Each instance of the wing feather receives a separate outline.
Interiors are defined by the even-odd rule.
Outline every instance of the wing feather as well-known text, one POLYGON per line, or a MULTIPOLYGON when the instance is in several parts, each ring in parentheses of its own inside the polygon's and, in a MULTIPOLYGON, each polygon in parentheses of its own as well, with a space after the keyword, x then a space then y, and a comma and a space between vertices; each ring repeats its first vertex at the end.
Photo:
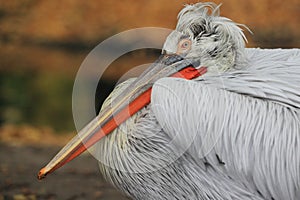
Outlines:
POLYGON ((171 78, 165 78, 157 81, 153 87, 151 108, 163 129, 179 148, 184 149, 196 160, 208 163, 232 177, 241 181, 249 188, 257 190, 269 199, 300 199, 300 189, 300 157, 300 128, 300 55, 299 50, 272 50, 248 49, 249 64, 247 68, 228 72, 215 76, 207 76, 195 81, 171 78))

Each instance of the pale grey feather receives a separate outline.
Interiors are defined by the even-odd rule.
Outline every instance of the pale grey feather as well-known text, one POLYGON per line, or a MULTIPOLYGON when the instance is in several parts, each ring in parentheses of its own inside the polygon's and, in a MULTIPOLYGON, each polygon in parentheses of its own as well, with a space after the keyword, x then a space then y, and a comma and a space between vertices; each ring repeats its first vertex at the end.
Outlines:
MULTIPOLYGON (((185 7, 179 14, 179 20, 175 31, 169 35, 164 45, 163 53, 174 53, 181 36, 190 38, 193 44, 191 50, 184 56, 198 60, 208 68, 208 73, 194 81, 171 78, 164 78, 155 83, 152 91, 151 104, 143 109, 119 126, 119 128, 99 142, 97 147, 100 170, 110 182, 135 199, 219 199, 289 199, 293 200, 300 199, 300 126, 299 122, 300 96, 300 50, 284 50, 244 49, 244 34, 237 24, 226 18, 219 16, 219 7, 211 3, 199 3, 185 7)), ((111 100, 126 88, 132 79, 118 86, 106 101, 103 108, 108 107, 111 100)))
POLYGON ((300 187, 300 160, 298 156, 300 152, 300 113, 299 106, 300 86, 299 82, 300 78, 300 50, 272 50, 248 49, 250 66, 243 70, 229 71, 219 76, 207 76, 199 81, 188 81, 180 79, 168 78, 159 80, 153 87, 152 102, 154 114, 166 133, 170 138, 177 139, 176 144, 181 148, 188 148, 188 152, 197 160, 205 158, 208 162, 219 167, 227 175, 241 181, 250 191, 257 190, 267 199, 299 199, 300 187), (218 165, 219 159, 226 164, 223 166, 218 165), (282 54, 280 58, 276 58, 276 54, 282 54), (273 59, 268 59, 270 55, 275 55, 273 59), (268 62, 270 67, 265 66, 268 62))
MULTIPOLYGON (((184 153, 178 157, 180 146, 173 144, 170 137, 163 130, 152 111, 150 105, 139 112, 123 124, 116 130, 98 143, 97 147, 100 170, 107 179, 116 186, 135 199, 214 199, 262 199, 256 191, 248 191, 246 187, 239 181, 233 179, 219 170, 216 166, 209 162, 193 158, 188 152, 184 153)), ((119 90, 125 87, 130 81, 126 81, 119 90)), ((110 101, 108 98, 104 107, 108 105, 110 101)))

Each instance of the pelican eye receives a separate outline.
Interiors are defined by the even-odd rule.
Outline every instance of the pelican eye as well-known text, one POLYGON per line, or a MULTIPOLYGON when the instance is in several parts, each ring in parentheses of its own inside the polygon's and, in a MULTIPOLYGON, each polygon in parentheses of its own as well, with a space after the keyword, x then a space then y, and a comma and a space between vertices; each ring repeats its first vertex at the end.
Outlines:
POLYGON ((188 48, 190 44, 188 41, 186 41, 180 46, 183 48, 188 48))
POLYGON ((183 39, 178 43, 177 52, 178 53, 184 53, 190 49, 191 47, 191 40, 189 39, 183 39))

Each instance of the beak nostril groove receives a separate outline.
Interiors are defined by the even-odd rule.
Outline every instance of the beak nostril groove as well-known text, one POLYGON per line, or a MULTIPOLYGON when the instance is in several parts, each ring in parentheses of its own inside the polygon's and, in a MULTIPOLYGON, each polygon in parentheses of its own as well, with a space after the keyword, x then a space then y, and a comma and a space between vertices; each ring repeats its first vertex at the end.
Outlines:
POLYGON ((170 65, 176 62, 183 60, 183 57, 180 56, 176 54, 171 54, 173 55, 165 55, 165 59, 166 59, 164 62, 165 65, 170 65))

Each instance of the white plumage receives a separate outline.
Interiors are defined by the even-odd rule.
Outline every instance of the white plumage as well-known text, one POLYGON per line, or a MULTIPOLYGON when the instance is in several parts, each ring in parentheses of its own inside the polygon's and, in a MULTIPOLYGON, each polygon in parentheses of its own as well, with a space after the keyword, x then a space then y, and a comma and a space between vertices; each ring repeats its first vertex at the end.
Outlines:
POLYGON ((161 57, 135 81, 131 79, 119 85, 105 102, 102 111, 84 128, 39 172, 38 177, 42 178, 65 164, 99 141, 96 146, 96 154, 99 161, 100 170, 105 178, 134 199, 156 199, 245 200, 300 200, 300 49, 285 50, 281 49, 245 49, 245 37, 240 27, 245 27, 219 15, 219 7, 211 3, 199 3, 184 7, 179 14, 178 23, 175 30, 168 36, 164 44, 161 57), (178 78, 165 78, 179 71, 188 75, 203 72, 201 66, 206 66, 207 73, 190 81, 178 78), (149 97, 152 85, 151 104, 149 97))
POLYGON ((181 136, 175 144, 184 148, 186 144, 192 144, 187 151, 197 160, 202 159, 214 166, 235 180, 239 180, 251 191, 258 190, 265 199, 299 199, 300 167, 300 159, 296 158, 300 155, 300 114, 299 110, 300 90, 300 70, 299 66, 300 60, 300 50, 270 50, 248 49, 247 54, 252 61, 247 69, 228 72, 218 76, 204 78, 204 80, 194 81, 167 78, 159 80, 154 86, 152 96, 152 105, 159 104, 160 110, 157 106, 151 107, 159 123, 164 125, 164 131, 171 138, 175 138, 174 133, 181 136), (219 159, 226 164, 219 166, 219 159), (265 68, 272 63, 271 67, 265 68))
MULTIPOLYGON (((97 147, 100 170, 107 179, 130 196, 137 199, 258 199, 278 200, 287 199, 293 200, 300 199, 300 63, 300 49, 285 50, 281 49, 244 49, 243 42, 243 35, 240 29, 229 19, 218 17, 218 8, 211 4, 203 4, 199 3, 185 7, 180 13, 176 31, 190 36, 196 33, 190 27, 206 25, 202 32, 197 30, 197 35, 192 38, 199 42, 194 47, 195 51, 187 56, 196 57, 208 68, 209 73, 204 76, 192 81, 175 78, 164 78, 157 81, 153 86, 151 104, 130 118, 116 130, 98 143, 97 147), (204 46, 195 47, 201 41, 209 41, 214 38, 222 37, 222 41, 218 40, 204 46), (216 31, 213 26, 221 22, 222 31, 216 31), (208 14, 207 6, 212 8, 212 15, 208 14), (226 49, 222 46, 226 42, 226 49), (191 13, 188 17, 185 13, 191 13)), ((166 41, 163 51, 170 52, 177 46, 171 43, 179 37, 173 31, 166 41)), ((129 80, 116 88, 111 96, 119 93, 134 80, 129 80)), ((111 101, 109 97, 104 107, 111 101)))
POLYGON ((244 70, 233 70, 217 75, 204 77, 194 81, 172 78, 162 78, 154 84, 151 100, 151 104, 120 126, 118 130, 99 142, 98 146, 101 171, 111 182, 137 199, 181 199, 185 197, 192 199, 300 199, 300 189, 300 132, 300 115, 299 111, 300 89, 300 51, 296 49, 290 50, 281 50, 246 49, 246 54, 249 60, 249 64, 244 70), (178 155, 182 149, 188 149, 183 155, 178 155))

